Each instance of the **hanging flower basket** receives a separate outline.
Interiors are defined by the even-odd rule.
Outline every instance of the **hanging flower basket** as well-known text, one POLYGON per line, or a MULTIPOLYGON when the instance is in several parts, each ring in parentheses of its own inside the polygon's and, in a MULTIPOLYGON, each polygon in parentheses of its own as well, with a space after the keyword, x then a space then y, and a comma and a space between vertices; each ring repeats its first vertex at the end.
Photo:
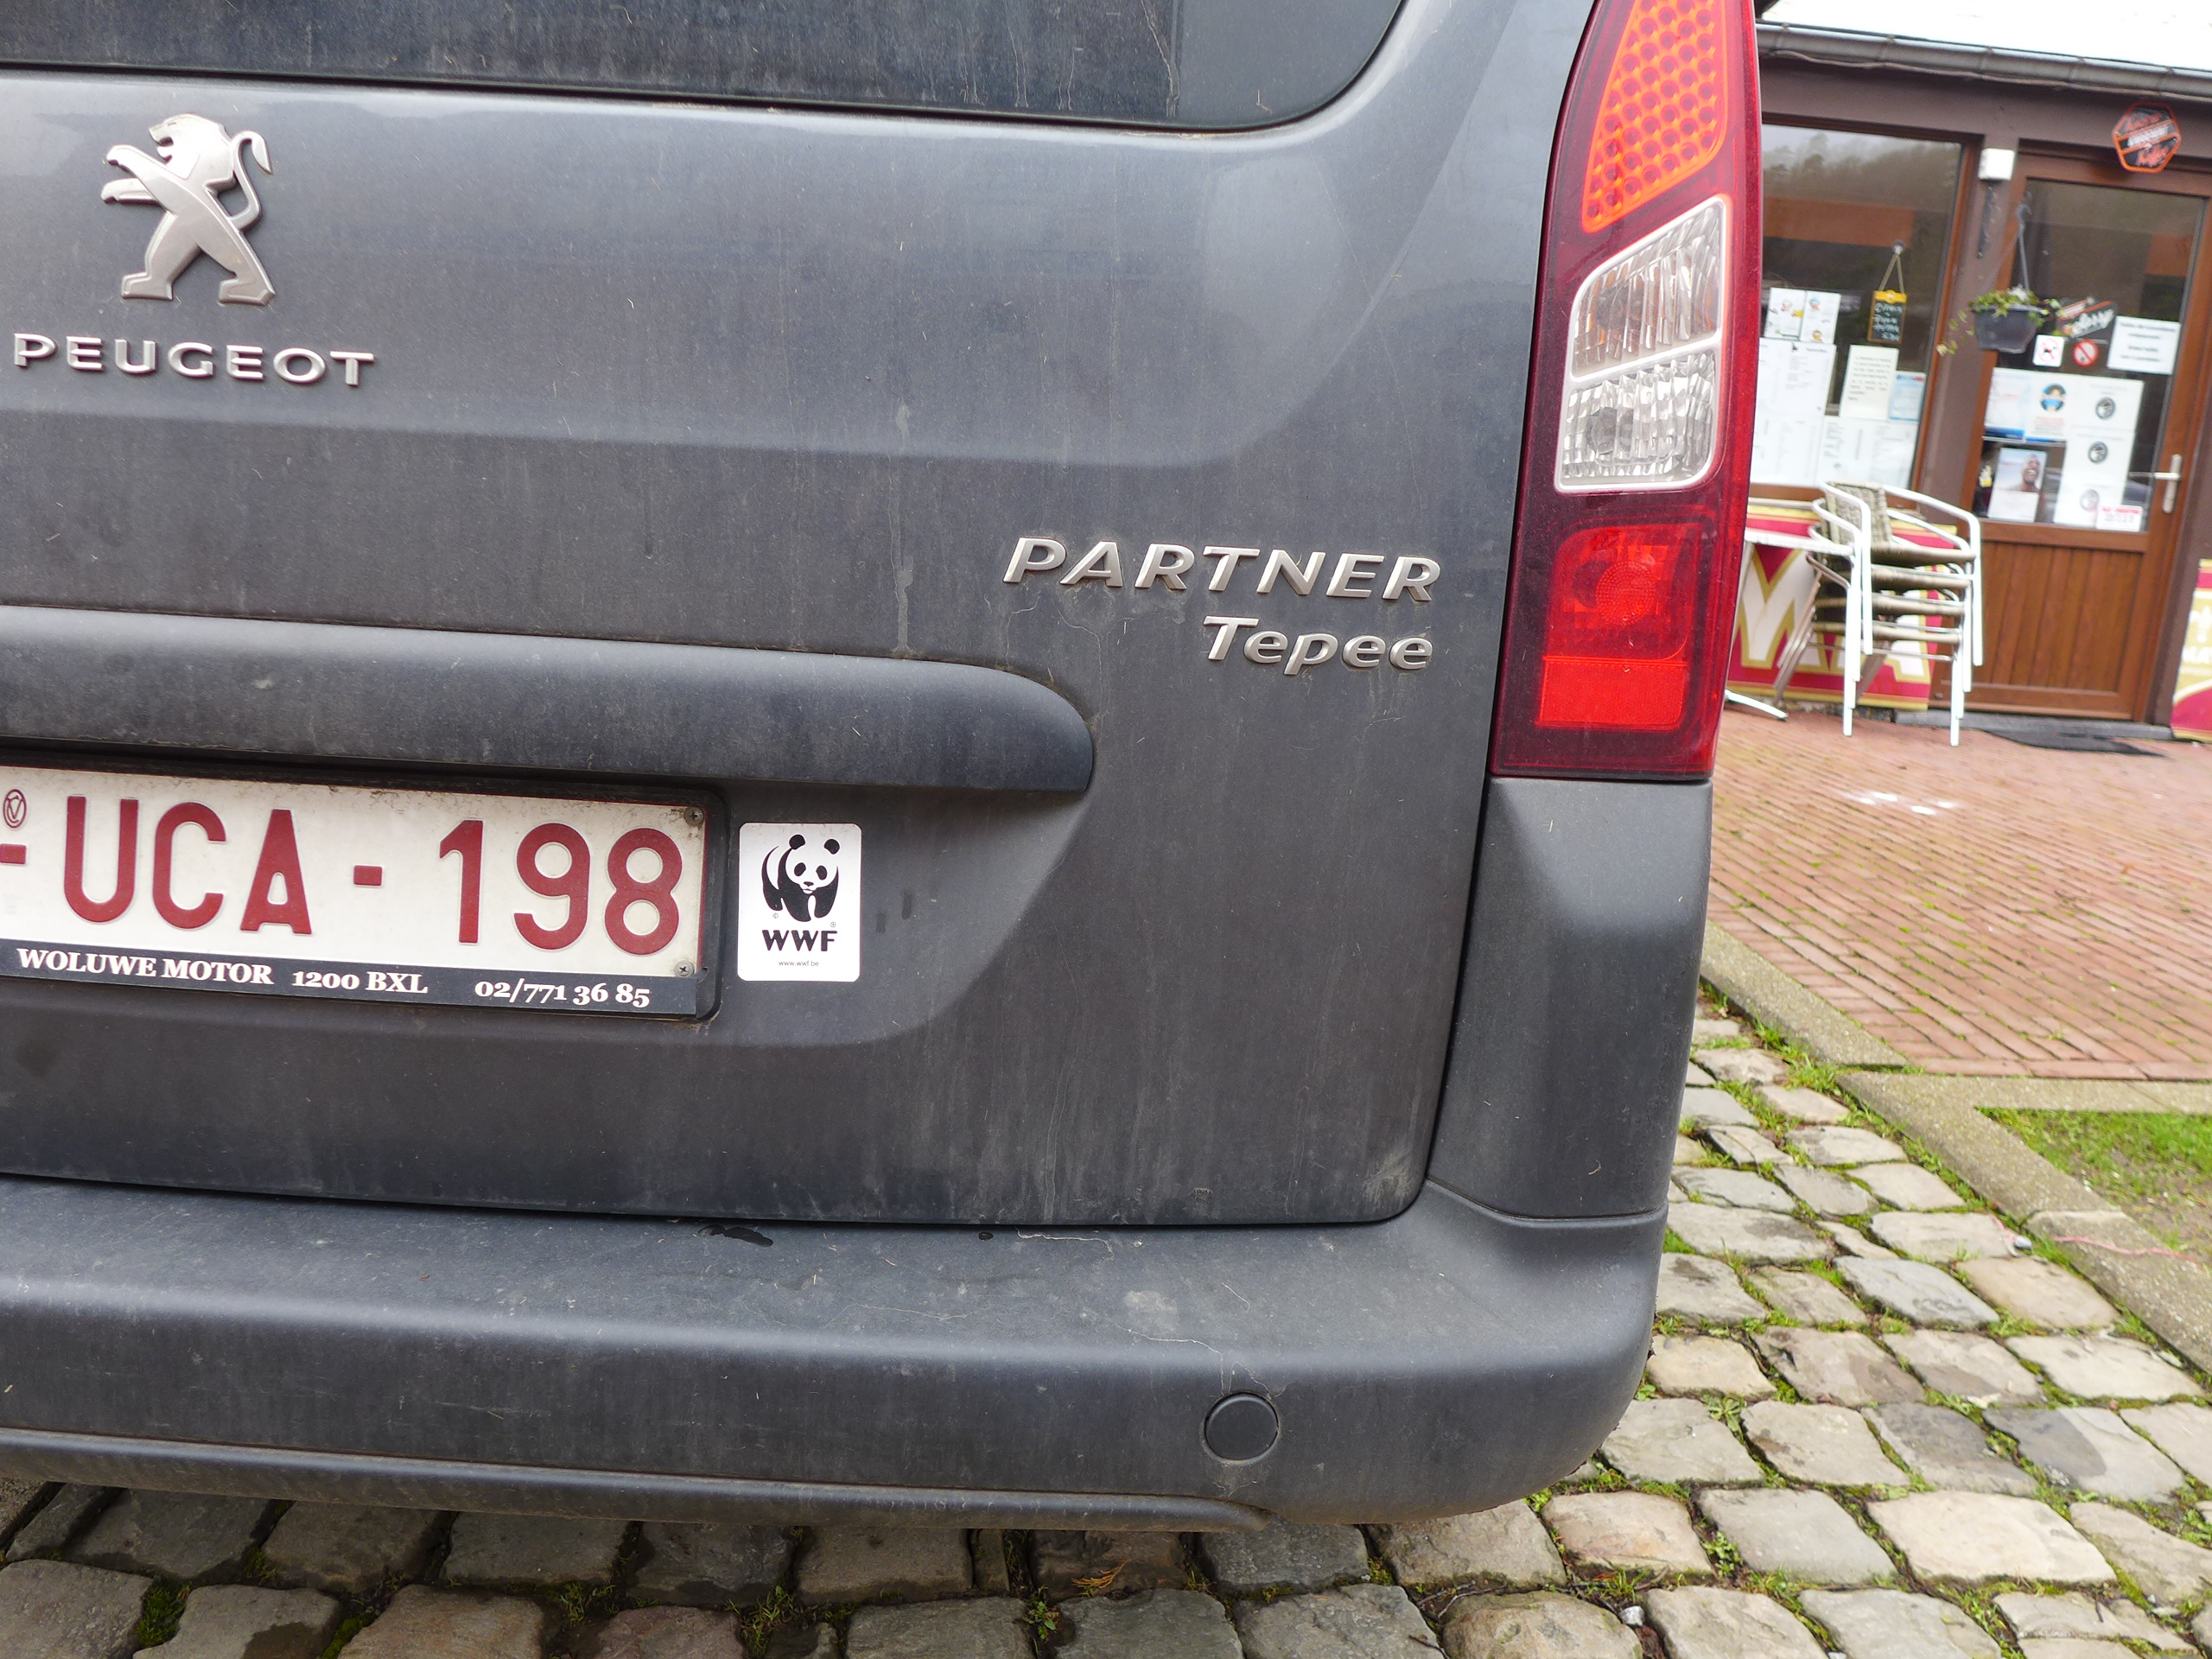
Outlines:
POLYGON ((2012 307, 2001 311, 1980 311, 1975 313, 1976 343, 1981 349, 2012 354, 2027 349, 2032 342, 2045 315, 2039 307, 2012 307))
POLYGON ((1973 318, 1976 345, 1982 349, 2012 354, 2027 349, 2054 309, 2053 304, 2024 286, 2017 285, 1985 293, 1973 299, 1954 316, 1936 349, 1940 355, 1950 355, 1967 317, 1973 318))

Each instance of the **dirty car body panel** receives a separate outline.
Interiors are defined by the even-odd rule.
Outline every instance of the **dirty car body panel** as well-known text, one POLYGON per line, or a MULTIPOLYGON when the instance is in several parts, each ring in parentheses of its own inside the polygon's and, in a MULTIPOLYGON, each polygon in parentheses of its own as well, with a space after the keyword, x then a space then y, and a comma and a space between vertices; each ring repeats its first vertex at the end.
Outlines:
POLYGON ((0 1402, 0 1461, 82 1479, 583 1513, 1234 1525, 1446 1512, 1501 1502, 1566 1472, 1611 1423, 1642 1364, 1703 899, 1708 797, 1699 779, 1490 776, 1551 168, 1587 8, 1485 0, 1335 8, 1302 57, 1279 41, 1300 7, 1189 4, 1164 63, 1039 97, 1020 50, 945 70, 944 39, 827 69, 806 58, 804 9, 760 8, 767 82, 705 91, 650 53, 563 75, 554 46, 508 40, 473 85, 405 68, 437 41, 290 43, 286 6, 251 40, 192 21, 137 42, 107 5, 0 22, 0 283, 16 361, 0 374, 0 766, 22 795, 23 860, 0 849, 0 1324, 16 1385, 0 1402), (297 848, 290 810, 195 842, 181 800, 224 785, 349 803, 463 791, 498 825, 538 798, 662 813, 667 887, 645 897, 631 853, 543 834, 512 856, 454 832, 418 869, 297 848), (467 951, 546 950, 541 978, 586 996, 556 918, 623 949, 684 893, 681 1007, 503 1004, 467 951), (352 861, 352 887, 434 918, 449 995, 384 971, 357 995, 340 923, 372 899, 316 885, 352 861), (186 111, 221 130, 225 233, 157 174, 200 128, 156 130, 186 111), (8 883, 59 885, 84 927, 41 941, 8 883), (827 894, 778 886, 780 849, 831 832, 827 894), (835 920, 841 943, 798 971, 762 928, 835 920), (205 921, 175 897, 215 852, 242 860, 205 921), (1267 1403, 1258 1451, 1208 1430, 1221 1401, 1267 1403), (207 243, 160 286, 165 212, 207 243), (194 952, 248 964, 201 984, 160 965, 194 952))

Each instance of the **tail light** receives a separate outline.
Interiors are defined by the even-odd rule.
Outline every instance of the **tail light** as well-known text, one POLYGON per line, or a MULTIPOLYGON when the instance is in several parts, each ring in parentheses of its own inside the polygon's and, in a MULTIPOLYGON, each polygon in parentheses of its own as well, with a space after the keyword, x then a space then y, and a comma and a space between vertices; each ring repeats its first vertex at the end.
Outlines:
POLYGON ((1492 766, 1498 773, 1678 777, 1710 772, 1735 609, 1755 384, 1759 238, 1758 109, 1751 0, 1600 0, 1575 66, 1554 149, 1492 766))

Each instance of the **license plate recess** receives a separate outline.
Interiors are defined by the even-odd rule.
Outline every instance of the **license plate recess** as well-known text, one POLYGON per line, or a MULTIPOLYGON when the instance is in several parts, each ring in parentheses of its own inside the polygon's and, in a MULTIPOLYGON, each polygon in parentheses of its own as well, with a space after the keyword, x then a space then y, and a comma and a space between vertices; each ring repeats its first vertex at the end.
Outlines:
POLYGON ((255 995, 621 1015, 691 1016, 711 1007, 708 918, 710 815, 704 799, 511 791, 0 764, 0 976, 255 995))

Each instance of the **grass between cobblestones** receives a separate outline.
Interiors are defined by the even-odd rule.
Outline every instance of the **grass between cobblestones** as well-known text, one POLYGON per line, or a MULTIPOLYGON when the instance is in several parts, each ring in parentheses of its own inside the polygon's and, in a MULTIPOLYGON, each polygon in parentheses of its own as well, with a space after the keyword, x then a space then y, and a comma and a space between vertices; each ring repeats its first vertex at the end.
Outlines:
POLYGON ((799 1620, 803 1612, 798 1603, 785 1587, 779 1585, 766 1599, 742 1613, 740 1628, 748 1649, 755 1654, 764 1651, 770 1638, 778 1630, 799 1620))
POLYGON ((135 1648, 152 1647, 170 1641, 175 1635, 188 1594, 184 1586, 170 1583, 159 1583, 146 1595, 140 1618, 131 1637, 135 1648))
MULTIPOLYGON (((1912 1163, 1938 1176, 1959 1199, 1959 1211, 1988 1213, 1989 1208, 1928 1148, 1859 1107, 1840 1090, 1834 1069, 1821 1065, 1772 1029, 1758 1025, 1707 992, 1698 1010, 1701 1018, 1735 1018, 1756 1036, 1700 1042, 1699 1049, 1765 1047, 1788 1065, 1784 1084, 1825 1094, 1847 1108, 1842 1124, 1877 1134, 1900 1147, 1912 1163)), ((1873 1498, 1937 1491, 1918 1473, 1900 1468, 1895 1486, 1875 1494, 1821 1487, 1889 1554, 1897 1572, 1893 1587, 1939 1597, 1961 1609, 2011 1656, 2023 1651, 1996 1601, 1999 1596, 2041 1587, 2003 1578, 1972 1586, 1918 1584, 1901 1552, 1882 1535, 1867 1509, 1873 1498)), ((1834 1644, 1801 1602, 1807 1586, 1743 1569, 1741 1552, 1692 1504, 1689 1517, 1717 1571, 1713 1582, 1775 1599, 1796 1614, 1825 1652, 1834 1644)), ((2186 1542, 2212 1548, 2212 1509, 2205 1485, 2188 1478, 2165 1504, 2101 1497, 2094 1500, 2130 1512, 2186 1542)), ((1929 1389, 1927 1401, 1961 1413, 1981 1429, 1988 1442, 2034 1479, 2037 1499, 2061 1515, 2088 1496, 2029 1462, 2017 1440, 1986 1422, 1984 1408, 1964 1398, 1929 1389)), ((1836 1287, 1869 1314, 1868 1330, 1877 1337, 1906 1332, 1916 1327, 1867 1302, 1831 1262, 1802 1262, 1788 1270, 1814 1273, 1836 1287)), ((1800 1323, 1776 1308, 1738 1325, 1707 1331, 1694 1319, 1661 1318, 1654 1326, 1658 1334, 1753 1335, 1800 1323)), ((2157 1608, 2125 1567, 2113 1562, 2120 1592, 2174 1628, 2205 1606, 2207 1583, 2177 1607, 2157 1608)), ((1745 1107, 1764 1128, 1779 1136, 1799 1126, 1768 1107, 1751 1084, 1716 1078, 1713 1084, 1745 1107)), ((1628 1481, 1608 1469, 1603 1480, 1584 1480, 1571 1491, 1629 1490, 1680 1496, 1679 1489, 1664 1483, 1628 1481)), ((2175 1360, 2142 1322, 2122 1307, 2112 1331, 2175 1360)), ((1998 1339, 2042 1333, 2042 1328, 2002 1311, 1985 1333, 1998 1339)), ((1739 1436, 1744 1402, 1707 1394, 1707 1410, 1739 1436)), ((2066 1127, 2094 1131, 2107 1116, 2043 1114, 1993 1114, 2034 1119, 2031 1128, 2063 1116, 2066 1127)), ((2111 1407, 2123 1402, 2075 1397, 2044 1377, 2041 1381, 2051 1406, 2111 1407)), ((2207 1197, 2212 1197, 2212 1121, 2183 1119, 2202 1139, 2207 1197)), ((2024 1251, 2072 1274, 2064 1255, 2052 1245, 2021 1237, 2024 1251)), ((1620 1574, 1580 1584, 1578 1591, 1611 1604, 1620 1574)), ((1778 1401, 1797 1402, 1797 1393, 1784 1378, 1769 1374, 1778 1401)), ((1764 1487, 1790 1487, 1795 1484, 1764 1466, 1764 1487)), ((1696 1254, 1670 1230, 1668 1250, 1696 1254)), ((1636 1574, 1639 1592, 1665 1581, 1651 1574, 1636 1574)), ((1732 1167, 1729 1159, 1707 1154, 1706 1166, 1732 1167)), ((1659 1391, 1647 1381, 1637 1397, 1654 1397, 1659 1391)), ((1801 1203, 1796 1211, 1802 1220, 1819 1220, 1801 1203)), ((1859 1234, 1880 1209, 1858 1219, 1859 1234)), ((2203 1376, 2183 1367, 2201 1386, 2203 1376)), ((2164 1152, 2172 1141, 2152 1140, 2164 1152)))

